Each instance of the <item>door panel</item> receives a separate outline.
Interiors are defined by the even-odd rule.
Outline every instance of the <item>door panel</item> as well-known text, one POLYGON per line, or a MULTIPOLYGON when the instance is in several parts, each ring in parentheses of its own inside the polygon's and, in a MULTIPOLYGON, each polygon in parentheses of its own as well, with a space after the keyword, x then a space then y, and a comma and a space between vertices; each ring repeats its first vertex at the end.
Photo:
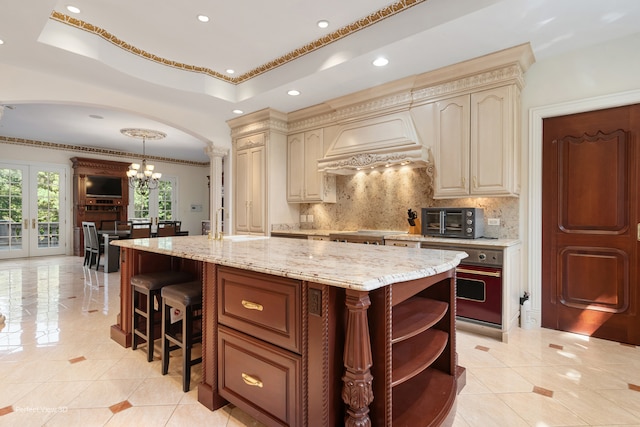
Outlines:
POLYGON ((35 256, 66 254, 66 213, 63 204, 67 194, 66 171, 63 167, 40 165, 0 164, 0 259, 35 256))
POLYGON ((640 129, 640 106, 637 105, 547 119, 543 123, 543 243, 542 326, 640 345, 640 298, 638 290, 638 252, 637 225, 640 219, 638 205, 640 151, 637 146, 640 129))

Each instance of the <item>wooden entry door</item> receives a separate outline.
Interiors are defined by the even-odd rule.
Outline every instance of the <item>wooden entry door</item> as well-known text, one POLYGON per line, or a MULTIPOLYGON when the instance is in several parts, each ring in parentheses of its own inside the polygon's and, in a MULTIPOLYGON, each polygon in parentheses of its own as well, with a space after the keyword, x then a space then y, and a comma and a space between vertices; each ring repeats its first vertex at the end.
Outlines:
POLYGON ((638 256, 640 233, 640 180, 638 169, 640 162, 640 105, 629 106, 547 119, 543 123, 542 282, 542 326, 631 344, 640 345, 640 304, 638 256))

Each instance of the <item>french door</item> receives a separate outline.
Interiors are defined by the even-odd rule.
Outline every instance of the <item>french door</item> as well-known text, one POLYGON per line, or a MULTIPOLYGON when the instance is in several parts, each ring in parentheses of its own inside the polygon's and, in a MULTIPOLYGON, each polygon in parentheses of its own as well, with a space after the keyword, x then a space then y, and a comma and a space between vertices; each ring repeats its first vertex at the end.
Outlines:
POLYGON ((64 203, 67 197, 67 171, 65 167, 56 165, 39 165, 0 163, 0 259, 66 254, 67 238, 66 214, 64 203))
POLYGON ((162 178, 157 189, 150 190, 148 194, 140 194, 133 189, 129 192, 130 198, 128 215, 129 219, 134 220, 142 219, 149 220, 152 224, 152 231, 156 231, 158 221, 176 220, 176 211, 177 205, 176 200, 177 194, 175 177, 162 178))

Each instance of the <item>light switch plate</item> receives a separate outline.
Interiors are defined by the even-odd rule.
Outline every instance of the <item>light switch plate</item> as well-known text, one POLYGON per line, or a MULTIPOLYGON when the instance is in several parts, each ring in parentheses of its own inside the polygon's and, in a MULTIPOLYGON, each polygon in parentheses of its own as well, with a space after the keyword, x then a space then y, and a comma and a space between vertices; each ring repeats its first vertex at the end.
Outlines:
POLYGON ((300 215, 300 222, 303 223, 307 222, 307 215, 300 215))
POLYGON ((307 221, 309 222, 313 222, 314 220, 314 216, 312 215, 307 215, 307 221))

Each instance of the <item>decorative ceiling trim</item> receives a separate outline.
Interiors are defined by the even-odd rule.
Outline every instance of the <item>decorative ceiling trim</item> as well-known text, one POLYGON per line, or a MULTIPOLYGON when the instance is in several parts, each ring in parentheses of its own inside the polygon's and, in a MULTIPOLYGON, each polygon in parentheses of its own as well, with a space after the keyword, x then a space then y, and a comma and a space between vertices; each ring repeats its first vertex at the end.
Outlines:
POLYGON ((191 65, 167 59, 145 51, 130 44, 101 28, 81 20, 53 10, 49 18, 96 35, 113 44, 131 53, 159 64, 191 72, 200 73, 233 84, 240 84, 326 46, 383 20, 428 0, 401 0, 384 8, 378 10, 321 38, 315 40, 280 57, 259 66, 247 72, 236 77, 230 77, 206 67, 191 65))
MULTIPOLYGON (((140 157, 140 153, 133 153, 92 147, 63 144, 12 137, 0 136, 0 143, 28 146, 37 148, 50 149, 97 154, 112 156, 116 157, 133 158, 140 157)), ((210 162, 199 162, 175 159, 158 156, 145 156, 149 160, 154 160, 163 162, 193 166, 208 166, 210 162)))

